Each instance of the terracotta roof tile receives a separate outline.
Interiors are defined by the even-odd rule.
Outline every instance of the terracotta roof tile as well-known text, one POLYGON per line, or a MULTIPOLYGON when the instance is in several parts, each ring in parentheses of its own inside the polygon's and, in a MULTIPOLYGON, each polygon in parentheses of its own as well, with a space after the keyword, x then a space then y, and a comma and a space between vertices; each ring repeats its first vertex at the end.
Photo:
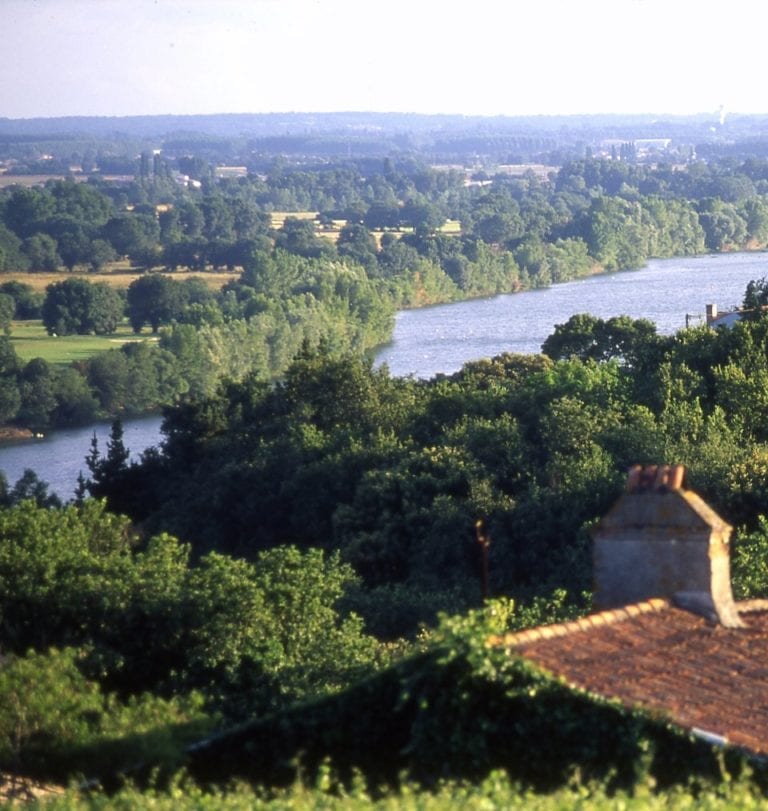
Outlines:
POLYGON ((705 619, 670 605, 666 600, 651 600, 621 609, 607 611, 570 622, 489 638, 488 644, 507 646, 575 687, 668 717, 683 728, 702 730, 759 754, 768 755, 768 604, 745 604, 743 618, 748 626, 743 629, 730 629, 708 623, 705 619))
MULTIPOLYGON (((525 644, 534 638, 554 638, 577 632, 588 630, 596 626, 608 625, 628 619, 626 608, 607 610, 568 622, 539 627, 502 635, 491 636, 487 641, 489 646, 502 645, 509 647, 515 647, 525 644)), ((669 607, 670 603, 666 600, 655 598, 635 605, 638 614, 659 611, 669 607)))

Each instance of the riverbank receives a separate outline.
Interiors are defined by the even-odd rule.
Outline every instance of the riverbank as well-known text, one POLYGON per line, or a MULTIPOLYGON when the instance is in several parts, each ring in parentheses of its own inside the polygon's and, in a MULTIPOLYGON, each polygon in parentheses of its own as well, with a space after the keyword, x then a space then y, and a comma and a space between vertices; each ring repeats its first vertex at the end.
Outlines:
POLYGON ((36 435, 30 430, 25 428, 20 428, 12 426, 0 426, 0 445, 5 445, 18 443, 34 439, 36 435))
MULTIPOLYGON (((427 287, 420 288, 424 294, 395 306, 396 297, 389 302, 390 306, 398 308, 386 320, 376 324, 377 328, 367 337, 377 341, 374 345, 365 348, 366 354, 375 358, 390 352, 394 345, 398 319, 402 321, 403 313, 428 311, 445 307, 466 307, 478 302, 492 301, 500 297, 514 297, 527 294, 538 294, 572 284, 585 284, 595 279, 612 278, 627 275, 630 269, 634 274, 648 267, 648 262, 693 262, 700 256, 713 256, 712 254, 688 256, 670 260, 646 260, 644 267, 621 270, 606 270, 604 266, 595 262, 588 267, 580 267, 581 272, 566 281, 557 281, 546 284, 535 284, 539 276, 509 272, 508 288, 502 291, 489 290, 481 294, 471 295, 465 293, 452 283, 448 284, 448 278, 442 272, 438 274, 446 284, 438 283, 433 278, 428 291, 430 295, 426 297, 427 287)), ((28 439, 33 436, 31 431, 11 425, 4 427, 6 435, 0 434, 0 443, 12 443, 28 439)), ((760 252, 751 251, 740 254, 723 252, 714 256, 750 256, 760 252)), ((730 305, 735 302, 721 298, 711 300, 722 305, 730 305)), ((88 344, 87 356, 94 351, 93 344, 88 344)), ((127 340, 136 340, 135 336, 122 336, 127 340)), ((754 278, 765 275, 765 270, 761 270, 754 278)), ((111 419, 100 410, 102 419, 111 419)), ((651 317, 649 313, 643 313, 640 317, 651 317)), ((581 312, 588 311, 587 306, 580 308, 581 312)), ((136 374, 134 378, 139 379, 142 375, 136 374)), ((59 343, 68 339, 57 339, 59 343)), ((477 329, 483 329, 481 322, 477 329)), ((533 351, 540 351, 540 345, 533 351)), ((100 400, 102 394, 96 393, 100 400)), ((243 360, 246 365, 251 361, 243 360)), ((51 425, 51 431, 57 426, 51 425)), ((488 354, 493 354, 489 347, 488 354)), ((117 341, 112 348, 119 345, 117 341)), ((525 352, 532 351, 526 347, 525 352)), ((395 368, 390 367, 396 375, 395 368)))

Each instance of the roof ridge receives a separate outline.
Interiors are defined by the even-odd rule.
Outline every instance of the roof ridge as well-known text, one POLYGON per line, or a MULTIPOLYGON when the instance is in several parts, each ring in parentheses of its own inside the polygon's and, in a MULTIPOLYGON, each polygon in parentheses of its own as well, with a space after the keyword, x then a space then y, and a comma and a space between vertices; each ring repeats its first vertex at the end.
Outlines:
POLYGON ((572 633, 588 630, 595 627, 617 623, 643 614, 659 612, 671 606, 670 601, 662 598, 653 598, 648 600, 612 609, 605 610, 569 621, 550 625, 545 625, 509 633, 489 636, 486 640, 487 647, 520 647, 538 641, 565 636, 572 633))

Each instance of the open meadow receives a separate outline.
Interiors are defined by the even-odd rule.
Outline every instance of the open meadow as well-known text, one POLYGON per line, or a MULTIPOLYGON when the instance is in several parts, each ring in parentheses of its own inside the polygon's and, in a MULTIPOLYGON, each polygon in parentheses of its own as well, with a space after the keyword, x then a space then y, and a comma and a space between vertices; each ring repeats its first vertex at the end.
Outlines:
MULTIPOLYGON (((103 272, 70 272, 63 270, 55 272, 33 272, 12 271, 1 274, 0 282, 17 281, 28 285, 38 292, 44 293, 48 285, 71 278, 83 278, 90 282, 105 282, 118 289, 127 289, 131 282, 147 273, 130 267, 127 261, 111 263, 103 272)), ((213 290, 219 290, 223 285, 239 277, 239 271, 194 271, 181 270, 162 274, 181 282, 192 277, 199 277, 213 290)), ((152 273, 161 273, 161 271, 152 271, 152 273)))
POLYGON ((127 320, 119 326, 117 332, 107 335, 87 335, 49 336, 39 319, 32 321, 14 321, 12 327, 11 342, 17 354, 25 363, 35 358, 41 358, 53 365, 68 365, 74 361, 84 360, 100 352, 115 348, 131 341, 147 341, 156 342, 158 338, 147 333, 136 335, 129 326, 127 320))
MULTIPOLYGON (((277 230, 283 227, 286 219, 291 218, 306 221, 313 221, 316 235, 335 243, 338 239, 341 231, 348 221, 344 219, 333 219, 330 225, 321 225, 318 219, 321 212, 315 211, 273 211, 270 215, 270 228, 277 230)), ((403 226, 394 231, 387 231, 380 229, 372 229, 371 233, 379 249, 381 245, 381 239, 384 233, 392 233, 398 238, 404 234, 411 233, 415 230, 409 226, 403 226)), ((440 233, 453 236, 461 236, 461 222, 456 219, 447 219, 441 227, 437 229, 440 233)))

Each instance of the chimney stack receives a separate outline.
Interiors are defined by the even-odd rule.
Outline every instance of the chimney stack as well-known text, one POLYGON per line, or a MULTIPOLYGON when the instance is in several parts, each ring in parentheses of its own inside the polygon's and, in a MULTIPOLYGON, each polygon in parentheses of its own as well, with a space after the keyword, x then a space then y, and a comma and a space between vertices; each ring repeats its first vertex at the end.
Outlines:
POLYGON ((657 597, 669 599, 680 607, 702 615, 729 628, 744 627, 733 600, 730 578, 730 538, 733 528, 717 515, 697 494, 683 488, 685 469, 683 465, 638 466, 629 471, 626 490, 593 531, 594 551, 594 606, 599 609, 615 608, 657 597))

